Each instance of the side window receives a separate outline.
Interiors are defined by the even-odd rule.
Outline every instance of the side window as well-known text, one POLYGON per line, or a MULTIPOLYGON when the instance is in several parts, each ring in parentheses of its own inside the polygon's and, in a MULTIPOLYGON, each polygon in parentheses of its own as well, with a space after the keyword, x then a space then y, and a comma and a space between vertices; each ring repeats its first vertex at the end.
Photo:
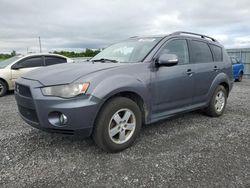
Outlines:
POLYGON ((23 66, 22 67, 22 68, 26 68, 39 67, 44 66, 42 57, 32 57, 27 59, 26 59, 20 62, 19 65, 23 66))
POLYGON ((45 57, 45 62, 46 66, 47 66, 58 64, 65 63, 68 61, 64 58, 60 57, 46 56, 45 57))
POLYGON ((190 41, 190 53, 191 61, 194 63, 205 63, 212 62, 213 60, 212 54, 210 49, 207 43, 198 41, 190 41))
POLYGON ((214 45, 210 45, 211 48, 213 52, 214 56, 214 61, 218 62, 219 61, 223 61, 222 50, 222 48, 218 46, 214 45))
POLYGON ((186 40, 181 39, 177 39, 169 42, 161 49, 160 54, 173 54, 177 55, 178 59, 178 64, 188 64, 189 62, 188 48, 186 40))

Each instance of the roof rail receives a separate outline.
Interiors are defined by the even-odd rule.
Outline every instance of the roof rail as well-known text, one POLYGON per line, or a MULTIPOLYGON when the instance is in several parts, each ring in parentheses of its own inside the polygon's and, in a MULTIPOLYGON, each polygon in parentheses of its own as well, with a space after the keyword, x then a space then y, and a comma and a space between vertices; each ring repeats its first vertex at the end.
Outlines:
POLYGON ((205 38, 212 40, 213 42, 217 42, 217 40, 211 37, 205 35, 189 32, 182 31, 178 31, 171 34, 172 35, 178 35, 185 34, 190 35, 199 36, 203 39, 207 39, 205 38))

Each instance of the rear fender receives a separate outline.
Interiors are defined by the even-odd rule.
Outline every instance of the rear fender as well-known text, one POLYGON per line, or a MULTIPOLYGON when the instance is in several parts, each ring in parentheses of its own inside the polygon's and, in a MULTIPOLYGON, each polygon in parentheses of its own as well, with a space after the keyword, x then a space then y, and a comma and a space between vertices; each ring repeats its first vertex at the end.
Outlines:
POLYGON ((219 85, 223 83, 226 83, 227 84, 229 88, 229 92, 230 92, 232 88, 233 82, 229 80, 228 76, 224 73, 221 73, 217 75, 213 81, 209 90, 208 97, 207 106, 211 100, 213 96, 214 92, 219 85))

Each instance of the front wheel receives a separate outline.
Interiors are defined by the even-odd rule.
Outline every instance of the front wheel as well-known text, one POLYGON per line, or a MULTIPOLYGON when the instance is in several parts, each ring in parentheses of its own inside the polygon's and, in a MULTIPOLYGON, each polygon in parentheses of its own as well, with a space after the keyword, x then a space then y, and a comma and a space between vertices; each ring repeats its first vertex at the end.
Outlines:
POLYGON ((140 109, 136 103, 130 99, 122 97, 118 97, 113 99, 112 99, 106 103, 100 112, 95 124, 95 128, 93 134, 93 138, 95 142, 99 147, 108 152, 118 152, 123 150, 132 145, 140 131, 142 123, 142 117, 140 109))
POLYGON ((0 97, 4 96, 7 92, 7 86, 5 82, 1 80, 0 81, 0 97))
POLYGON ((222 115, 225 109, 227 101, 227 94, 228 96, 226 89, 221 85, 219 85, 216 89, 211 100, 210 101, 209 106, 205 109, 205 113, 210 116, 213 117, 217 117, 222 115))

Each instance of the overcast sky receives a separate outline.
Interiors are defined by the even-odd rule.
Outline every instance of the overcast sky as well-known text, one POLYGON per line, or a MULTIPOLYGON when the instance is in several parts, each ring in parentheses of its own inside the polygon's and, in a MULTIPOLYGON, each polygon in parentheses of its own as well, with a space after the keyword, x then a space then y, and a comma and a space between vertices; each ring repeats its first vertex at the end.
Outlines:
POLYGON ((141 35, 169 33, 178 30, 183 30, 201 33, 213 36, 223 43, 227 48, 238 47, 250 47, 250 0, 233 0, 229 1, 223 0, 191 0, 187 1, 181 0, 170 1, 164 0, 85 0, 78 1, 54 0, 0 0, 0 52, 9 52, 13 50, 20 52, 26 52, 28 50, 34 52, 39 50, 38 39, 41 35, 43 51, 64 50, 81 51, 85 48, 102 48, 112 43, 132 36, 141 35))

